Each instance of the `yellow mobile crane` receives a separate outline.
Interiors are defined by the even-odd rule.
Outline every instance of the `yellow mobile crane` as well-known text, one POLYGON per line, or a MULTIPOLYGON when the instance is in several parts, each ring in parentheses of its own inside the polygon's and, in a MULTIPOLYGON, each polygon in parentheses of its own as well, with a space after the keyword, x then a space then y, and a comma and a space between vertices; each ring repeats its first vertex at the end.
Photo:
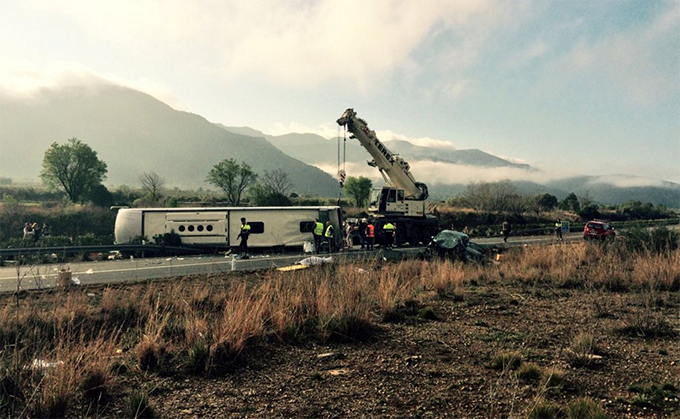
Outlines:
POLYGON ((369 129, 366 121, 358 117, 352 108, 345 111, 337 121, 338 125, 345 127, 345 130, 350 132, 350 138, 357 139, 374 159, 367 164, 378 168, 386 184, 382 189, 376 189, 372 193, 368 210, 376 219, 377 239, 382 238, 382 225, 388 222, 395 224, 397 228, 395 241, 398 246, 406 242, 412 245, 416 245, 421 242, 427 244, 438 229, 437 219, 431 213, 427 199, 429 195, 427 186, 423 183, 417 182, 411 173, 409 164, 403 159, 389 150, 377 137, 374 131, 369 129))

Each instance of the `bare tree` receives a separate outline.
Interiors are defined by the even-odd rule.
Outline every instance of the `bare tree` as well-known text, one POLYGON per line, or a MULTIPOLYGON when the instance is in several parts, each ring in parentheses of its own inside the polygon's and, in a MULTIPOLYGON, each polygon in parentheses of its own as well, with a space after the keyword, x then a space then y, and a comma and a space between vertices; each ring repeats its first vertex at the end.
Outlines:
POLYGON ((271 172, 265 171, 261 181, 264 187, 272 194, 279 194, 284 196, 288 196, 293 186, 293 183, 288 173, 281 169, 275 169, 271 172))
POLYGON ((142 184, 143 189, 149 194, 151 195, 153 202, 156 202, 160 196, 160 191, 162 187, 165 183, 165 179, 156 173, 154 172, 145 172, 139 176, 139 179, 142 184))
POLYGON ((523 206, 521 196, 514 185, 508 180, 492 183, 486 182, 470 183, 467 188, 464 197, 468 204, 473 208, 481 211, 504 212, 511 212, 515 213, 522 210, 523 206))

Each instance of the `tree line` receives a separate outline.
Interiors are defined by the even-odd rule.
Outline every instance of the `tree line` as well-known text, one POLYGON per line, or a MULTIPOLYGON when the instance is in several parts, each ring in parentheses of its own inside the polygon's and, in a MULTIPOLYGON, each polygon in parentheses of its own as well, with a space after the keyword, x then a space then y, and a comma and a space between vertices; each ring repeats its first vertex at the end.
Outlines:
MULTIPOLYGON (((154 206, 160 204, 174 207, 178 204, 174 197, 161 202, 166 181, 162 176, 152 171, 143 173, 139 176, 143 197, 136 197, 122 186, 115 195, 101 183, 106 179, 108 166, 89 145, 76 138, 70 138, 65 144, 53 143, 44 154, 40 178, 51 193, 58 192, 64 194, 69 201, 75 203, 91 202, 96 205, 106 207, 134 199, 136 204, 154 206)), ((447 199, 446 203, 454 207, 468 207, 478 211, 516 215, 527 213, 541 214, 558 209, 572 212, 583 218, 596 218, 600 216, 599 207, 587 195, 579 197, 572 192, 562 200, 549 193, 543 193, 533 196, 524 195, 508 180, 497 182, 471 182, 461 196, 447 199)), ((223 159, 212 167, 206 177, 205 182, 219 189, 224 195, 222 201, 229 206, 241 206, 247 198, 247 205, 266 206, 282 206, 293 205, 292 198, 297 198, 290 175, 280 168, 257 174, 249 164, 231 159, 223 159)), ((357 208, 366 208, 372 187, 371 180, 362 176, 347 178, 343 186, 343 193, 357 208)), ((617 210, 626 219, 662 218, 670 212, 664 207, 632 201, 617 210)), ((124 202, 129 206, 132 202, 124 202)))
POLYGON ((560 200, 554 195, 547 193, 542 193, 532 196, 523 194, 508 180, 496 182, 473 182, 467 185, 465 192, 460 196, 446 200, 447 204, 454 207, 468 207, 480 212, 506 214, 516 216, 527 213, 532 213, 538 216, 555 210, 559 210, 573 213, 584 219, 600 218, 603 211, 607 210, 607 217, 617 220, 655 219, 668 218, 673 216, 672 212, 665 206, 637 201, 630 201, 619 206, 602 207, 596 204, 587 193, 579 197, 573 192, 569 193, 564 199, 560 200))
MULTIPOLYGON (((72 138, 63 144, 54 142, 44 154, 40 176, 41 181, 51 193, 56 192, 64 194, 67 200, 73 203, 91 202, 96 205, 106 207, 117 203, 126 193, 118 193, 117 197, 103 185, 108 171, 108 166, 89 145, 76 138, 72 138)), ((281 169, 276 169, 259 174, 254 172, 251 166, 245 162, 238 162, 233 158, 220 161, 211 168, 205 180, 209 184, 218 188, 224 195, 223 201, 229 206, 241 206, 247 194, 249 204, 259 206, 287 206, 293 204, 291 198, 298 197, 293 191, 294 185, 288 173, 281 169)), ((141 173, 139 179, 144 196, 136 199, 138 204, 147 205, 160 204, 166 180, 155 171, 141 173)), ((370 180, 364 177, 356 178, 350 177, 345 184, 344 193, 358 206, 363 206, 367 202, 372 185, 370 180)), ((165 204, 172 206, 177 203, 171 199, 165 204)), ((12 182, 8 180, 2 184, 8 185, 12 182)))

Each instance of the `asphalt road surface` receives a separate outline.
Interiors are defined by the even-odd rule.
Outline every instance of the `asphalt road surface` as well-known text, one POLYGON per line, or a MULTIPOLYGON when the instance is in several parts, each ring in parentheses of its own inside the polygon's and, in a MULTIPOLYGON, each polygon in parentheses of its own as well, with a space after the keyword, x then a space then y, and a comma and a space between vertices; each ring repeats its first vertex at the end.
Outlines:
MULTIPOLYGON (((254 255, 248 260, 239 260, 231 256, 218 255, 153 258, 140 258, 106 261, 84 262, 0 267, 0 292, 13 292, 19 289, 25 290, 48 289, 56 287, 58 275, 61 270, 71 271, 72 281, 83 286, 93 284, 112 284, 125 282, 203 274, 212 274, 242 270, 258 270, 292 265, 310 255, 290 254, 288 255, 254 255)), ((520 245, 548 244, 557 242, 553 236, 535 236, 531 237, 511 237, 506 246, 520 245)), ((337 258, 377 257, 391 256, 379 250, 372 252, 359 251, 357 245, 353 250, 326 256, 337 258)), ((416 254, 423 248, 394 249, 393 257, 400 257, 404 254, 416 254)), ((502 238, 472 239, 476 243, 488 245, 503 244, 502 238)), ((564 234, 565 241, 582 240, 582 232, 564 234)))

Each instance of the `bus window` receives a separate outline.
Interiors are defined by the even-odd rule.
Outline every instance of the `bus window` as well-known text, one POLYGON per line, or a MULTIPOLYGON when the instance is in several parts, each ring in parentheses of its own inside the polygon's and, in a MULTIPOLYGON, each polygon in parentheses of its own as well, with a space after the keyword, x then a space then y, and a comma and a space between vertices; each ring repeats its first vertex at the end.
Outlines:
POLYGON ((314 230, 315 226, 315 222, 313 221, 302 221, 304 222, 300 222, 300 232, 303 233, 312 233, 314 230))
POLYGON ((264 232, 264 224, 263 222, 255 221, 250 221, 246 222, 250 225, 250 234, 263 234, 264 232))

